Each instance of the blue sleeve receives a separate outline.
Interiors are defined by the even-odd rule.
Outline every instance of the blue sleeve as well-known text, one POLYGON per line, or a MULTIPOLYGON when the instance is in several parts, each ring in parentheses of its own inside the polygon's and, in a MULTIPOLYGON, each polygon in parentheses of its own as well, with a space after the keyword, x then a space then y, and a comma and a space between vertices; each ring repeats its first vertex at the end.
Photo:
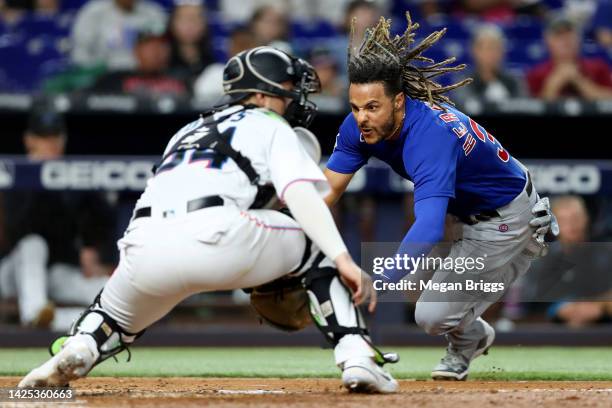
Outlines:
POLYGON ((368 158, 359 147, 360 141, 360 134, 352 114, 349 114, 341 126, 338 134, 336 138, 336 143, 333 151, 327 163, 327 168, 338 173, 349 174, 354 173, 367 163, 368 158))
POLYGON ((455 198, 455 187, 456 169, 461 148, 456 136, 446 128, 434 125, 415 129, 413 134, 419 138, 417 142, 412 144, 406 143, 403 153, 406 173, 411 177, 414 184, 414 198, 415 202, 431 197, 442 197, 455 198))
MULTIPOLYGON (((414 207, 416 219, 414 223, 405 236, 397 252, 401 257, 405 254, 411 257, 416 258, 428 255, 436 244, 441 241, 444 235, 445 219, 449 199, 446 197, 431 197, 415 203, 414 207)), ((391 271, 385 271, 383 278, 385 282, 399 282, 404 276, 414 271, 403 269, 400 270, 396 269, 391 271)))

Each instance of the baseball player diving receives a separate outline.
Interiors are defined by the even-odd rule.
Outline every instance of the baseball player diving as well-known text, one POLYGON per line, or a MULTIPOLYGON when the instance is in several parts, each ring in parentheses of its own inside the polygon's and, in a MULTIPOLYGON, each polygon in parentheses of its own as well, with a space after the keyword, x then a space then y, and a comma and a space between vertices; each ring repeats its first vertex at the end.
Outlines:
MULTIPOLYGON (((556 225, 546 198, 540 200, 526 168, 517 160, 484 128, 454 107, 445 92, 470 82, 466 80, 447 86, 440 85, 431 79, 447 72, 461 70, 463 66, 448 66, 455 58, 438 63, 421 55, 444 34, 445 30, 434 32, 413 48, 416 27, 407 13, 408 26, 403 35, 390 38, 389 32, 391 21, 382 18, 376 26, 370 29, 359 47, 349 46, 349 100, 352 111, 341 125, 333 152, 329 159, 325 173, 332 190, 325 199, 329 206, 338 200, 357 171, 372 157, 387 163, 396 173, 414 183, 414 211, 416 219, 398 248, 397 254, 415 257, 429 254, 443 238, 446 213, 456 217, 462 222, 463 239, 454 242, 448 257, 452 259, 483 256, 485 268, 476 277, 505 283, 506 287, 528 269, 532 260, 546 251, 545 236, 550 237, 556 225)), ((424 289, 416 305, 416 322, 430 335, 445 335, 448 341, 447 353, 431 373, 434 379, 465 380, 472 360, 486 352, 493 342, 495 330, 479 316, 504 293, 498 292, 496 298, 476 296, 457 302, 457 294, 441 294, 433 289, 424 289)), ((394 283, 412 271, 393 267, 385 272, 377 284, 394 283)), ((436 269, 431 281, 441 284, 456 275, 436 269)))
POLYGON ((398 361, 394 353, 383 354, 371 344, 361 313, 356 306, 367 301, 372 311, 376 303, 371 282, 350 257, 322 197, 329 193, 329 185, 318 165, 306 152, 307 147, 317 155, 316 139, 303 128, 295 130, 289 125, 308 126, 317 109, 307 96, 319 90, 320 84, 314 69, 307 62, 270 47, 257 47, 230 58, 224 69, 224 88, 228 99, 226 104, 204 114, 178 131, 171 139, 144 192, 136 204, 129 226, 118 244, 120 259, 118 267, 93 303, 72 326, 69 335, 56 340, 50 348, 54 357, 22 378, 19 387, 64 386, 71 381, 85 376, 94 366, 126 349, 151 325, 164 316, 185 298, 200 292, 248 288, 254 307, 267 322, 287 330, 299 329, 312 320, 334 347, 335 363, 341 368, 344 387, 357 392, 394 392, 399 385, 382 367, 384 363, 398 361), (286 204, 290 213, 269 208, 275 198, 286 204), (279 301, 278 291, 291 303, 286 305, 279 301))

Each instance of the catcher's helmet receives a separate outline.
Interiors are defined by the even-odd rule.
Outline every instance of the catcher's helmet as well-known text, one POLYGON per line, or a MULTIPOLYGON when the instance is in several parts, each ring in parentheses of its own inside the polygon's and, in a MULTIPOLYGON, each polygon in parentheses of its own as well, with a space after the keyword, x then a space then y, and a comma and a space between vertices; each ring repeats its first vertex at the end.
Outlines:
POLYGON ((224 91, 229 97, 229 103, 237 103, 255 92, 259 92, 270 95, 291 98, 292 102, 287 109, 284 116, 292 125, 308 127, 316 112, 316 105, 307 99, 309 94, 320 91, 320 82, 315 70, 309 63, 302 59, 293 57, 283 51, 267 46, 263 46, 244 51, 231 58, 224 67, 223 76, 223 83, 224 91), (288 81, 292 82, 294 86, 293 90, 284 89, 281 84, 288 81))

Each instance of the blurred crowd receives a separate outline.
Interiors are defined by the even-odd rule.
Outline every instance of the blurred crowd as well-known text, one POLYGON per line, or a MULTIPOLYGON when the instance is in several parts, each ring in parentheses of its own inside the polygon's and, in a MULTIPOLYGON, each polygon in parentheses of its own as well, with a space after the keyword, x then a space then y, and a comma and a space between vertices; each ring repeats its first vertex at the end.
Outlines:
POLYGON ((456 92, 455 98, 461 105, 474 100, 494 102, 521 97, 533 97, 550 101, 570 97, 592 100, 612 98, 612 0, 312 0, 246 0, 238 2, 225 0, 0 0, 0 92, 73 92, 126 93, 148 97, 175 96, 214 102, 221 94, 222 67, 228 58, 244 49, 261 45, 271 45, 309 59, 321 76, 324 96, 343 97, 346 90, 346 52, 351 21, 355 20, 355 42, 359 42, 381 15, 392 17, 394 30, 400 33, 405 27, 404 13, 408 10, 421 25, 421 39, 434 30, 448 28, 447 36, 430 53, 438 61, 452 56, 469 65, 463 76, 471 76, 475 82, 456 92))

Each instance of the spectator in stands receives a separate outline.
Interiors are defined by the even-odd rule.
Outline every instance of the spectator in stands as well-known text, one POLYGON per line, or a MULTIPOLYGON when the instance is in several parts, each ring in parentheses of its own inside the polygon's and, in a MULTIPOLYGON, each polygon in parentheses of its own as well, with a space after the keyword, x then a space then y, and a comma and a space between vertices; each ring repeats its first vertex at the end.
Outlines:
POLYGON ((280 8, 271 5, 267 6, 263 6, 257 9, 252 16, 249 23, 249 27, 253 34, 257 46, 269 45, 289 53, 292 52, 289 40, 289 24, 288 15, 283 12, 280 8))
POLYGON ((354 35, 353 46, 358 46, 362 40, 368 27, 375 26, 382 13, 381 9, 373 2, 365 0, 353 0, 347 6, 344 15, 343 24, 341 28, 343 34, 325 43, 326 46, 331 52, 338 65, 338 69, 343 86, 348 86, 347 74, 348 70, 347 59, 347 50, 352 23, 354 20, 354 35))
POLYGON ((30 6, 28 1, 20 0, 0 0, 0 24, 1 24, 7 27, 11 27, 16 26, 20 22, 21 22, 30 6))
POLYGON ((482 25, 475 30, 472 40, 471 51, 474 64, 474 70, 467 74, 475 80, 470 84, 457 90, 456 97, 457 102, 464 104, 468 101, 474 99, 486 102, 498 102, 525 95, 520 79, 505 71, 503 67, 505 51, 505 39, 501 30, 496 25, 482 25))
POLYGON ((382 14, 381 9, 373 2, 365 0, 354 0, 347 5, 343 28, 344 33, 348 36, 351 29, 351 25, 354 19, 354 40, 353 44, 356 46, 362 42, 367 28, 374 26, 382 14))
POLYGON ((506 22, 511 21, 515 15, 512 2, 508 0, 462 0, 460 3, 460 14, 462 15, 475 16, 485 21, 506 22))
MULTIPOLYGON (((17 298, 21 323, 26 326, 47 327, 54 318, 54 307, 52 301, 65 304, 87 306, 104 285, 114 266, 113 214, 103 196, 95 193, 70 193, 54 191, 9 191, 3 194, 4 234, 9 244, 0 260, 0 298, 17 298)), ((44 106, 38 106, 32 113, 23 140, 28 159, 34 161, 58 160, 63 156, 67 138, 63 119, 57 112, 44 106)))
POLYGON ((557 16, 552 19, 547 26, 545 34, 545 40, 550 55, 550 59, 532 69, 528 74, 527 78, 530 91, 533 96, 549 101, 553 101, 569 97, 576 97, 586 100, 594 100, 612 97, 612 80, 610 66, 603 59, 588 59, 580 56, 581 38, 575 23, 564 16, 557 16))
MULTIPOLYGON (((309 23, 315 22, 323 20, 332 25, 337 26, 343 24, 346 6, 353 0, 317 0, 313 1, 295 0, 240 0, 240 7, 236 7, 236 0, 218 0, 219 10, 224 21, 242 23, 246 22, 257 8, 270 5, 282 10, 282 12, 290 14, 292 20, 309 23)), ((401 3, 397 0, 369 0, 369 2, 375 4, 382 9, 389 10, 394 2, 401 3)), ((403 4, 397 7, 401 8, 400 14, 409 8, 407 4, 403 4)), ((412 2, 415 0, 404 0, 404 2, 412 2)))
POLYGON ((611 257, 607 249, 603 246, 590 243, 589 216, 584 200, 578 196, 562 196, 553 200, 551 206, 558 220, 560 230, 559 241, 552 245, 548 256, 535 262, 533 270, 527 275, 530 282, 526 285, 536 289, 532 300, 556 300, 548 309, 548 316, 555 321, 577 327, 601 321, 609 321, 612 316, 612 283, 609 272, 611 257))
POLYGON ((209 65, 215 61, 212 54, 204 6, 201 0, 175 0, 175 6, 169 20, 168 34, 171 46, 170 69, 172 72, 184 78, 190 83, 209 65))
POLYGON ((481 20, 492 22, 505 23, 512 22, 515 18, 517 14, 524 14, 538 16, 542 16, 546 13, 546 8, 543 1, 539 0, 460 0, 457 14, 460 16, 466 16, 475 17, 481 20))
POLYGON ((161 7, 154 3, 146 0, 93 0, 85 4, 79 11, 73 29, 72 36, 73 48, 71 57, 73 62, 80 66, 89 67, 101 64, 107 66, 109 70, 128 69, 134 68, 136 64, 133 51, 138 32, 144 28, 154 27, 156 29, 166 27, 166 16, 161 7))
MULTIPOLYGON (((200 75, 195 82, 193 91, 196 98, 204 103, 213 104, 223 96, 223 75, 224 63, 215 63, 208 66, 200 75)), ((255 47, 255 40, 253 35, 248 27, 237 27, 230 35, 229 39, 228 56, 231 57, 244 50, 255 47)))
POLYGON ((310 54, 309 61, 315 69, 319 77, 321 84, 321 91, 319 95, 323 96, 338 97, 343 97, 346 89, 343 85, 343 83, 338 77, 339 71, 337 62, 334 57, 328 49, 323 47, 317 47, 312 50, 310 54))
POLYGON ((189 89, 184 80, 169 72, 170 48, 167 38, 162 32, 153 30, 144 29, 138 35, 137 41, 134 49, 134 53, 137 64, 136 69, 111 72, 106 74, 99 78, 90 91, 97 93, 120 94, 130 94, 147 98, 163 96, 184 97, 188 96, 189 89))
POLYGON ((45 15, 50 16, 55 16, 59 13, 60 9, 60 0, 34 0, 34 9, 37 14, 45 15))
MULTIPOLYGON (((413 18, 418 16, 418 21, 428 22, 437 20, 444 17, 447 13, 448 1, 432 0, 409 0, 407 1, 412 7, 410 8, 411 14, 413 18), (417 10, 413 10, 414 7, 417 10)), ((404 11, 402 6, 402 12, 404 11)))
POLYGON ((596 39, 599 45, 612 52, 612 0, 605 0, 599 4, 592 23, 593 28, 596 39))

